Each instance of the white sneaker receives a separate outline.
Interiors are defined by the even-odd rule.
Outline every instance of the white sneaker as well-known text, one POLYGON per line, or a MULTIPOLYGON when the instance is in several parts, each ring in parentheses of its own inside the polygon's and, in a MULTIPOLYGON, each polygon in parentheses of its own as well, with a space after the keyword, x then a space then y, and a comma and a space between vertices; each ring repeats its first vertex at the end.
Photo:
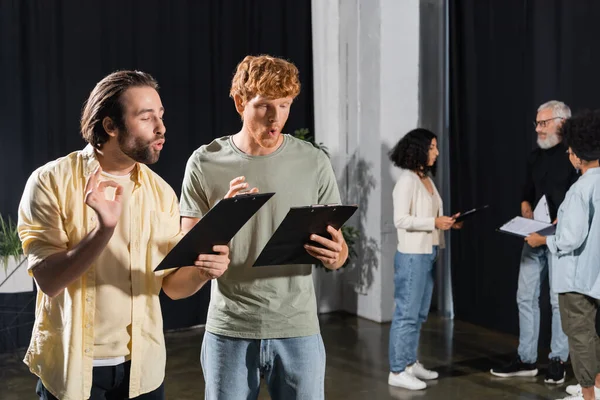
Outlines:
POLYGON ((438 372, 433 371, 425 369, 425 368, 418 360, 411 366, 406 368, 406 372, 407 371, 417 378, 423 380, 436 380, 439 376, 438 372))
POLYGON ((565 397, 559 400, 585 400, 583 396, 581 395, 571 395, 566 397, 565 397))
MULTIPOLYGON (((566 387, 566 392, 571 395, 578 396, 582 396, 582 394, 581 385, 577 384, 575 385, 570 385, 566 387)), ((596 387, 594 387, 595 395, 596 399, 600 400, 600 388, 596 387)))
POLYGON ((398 374, 390 373, 389 372, 388 383, 391 387, 392 386, 405 388, 411 390, 421 390, 427 387, 426 383, 420 380, 414 376, 406 370, 398 374))

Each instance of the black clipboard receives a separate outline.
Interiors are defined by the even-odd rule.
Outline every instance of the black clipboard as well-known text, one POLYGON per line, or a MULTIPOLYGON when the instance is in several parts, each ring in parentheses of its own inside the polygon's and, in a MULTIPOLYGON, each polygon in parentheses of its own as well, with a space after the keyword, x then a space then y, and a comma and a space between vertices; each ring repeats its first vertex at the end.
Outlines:
POLYGON ((469 218, 479 212, 488 208, 489 208, 489 205, 484 205, 484 206, 476 208, 470 210, 460 214, 455 220, 457 223, 469 218))
POLYGON ((262 251, 253 266, 255 267, 277 265, 314 264, 321 262, 308 254, 303 245, 310 242, 310 235, 315 234, 329 238, 329 234, 326 227, 330 225, 336 229, 340 229, 347 220, 354 214, 359 206, 353 205, 316 205, 304 207, 292 207, 262 251))
POLYGON ((556 234, 557 225, 555 224, 552 225, 536 232, 537 233, 542 236, 552 236, 556 234))
POLYGON ((502 228, 510 224, 514 220, 518 218, 524 218, 522 217, 516 217, 506 223, 499 228, 496 229, 496 231, 505 234, 523 239, 534 233, 540 234, 542 236, 550 236, 555 235, 557 226, 556 224, 550 224, 538 230, 524 233, 519 233, 503 229, 502 228))
POLYGON ((199 254, 214 254, 212 248, 216 245, 227 245, 235 235, 247 222, 275 193, 244 194, 219 201, 178 243, 165 257, 154 271, 193 265, 199 254))
POLYGON ((556 231, 556 227, 550 226, 551 227, 543 228, 544 229, 538 231, 532 232, 528 235, 523 235, 515 233, 505 231, 498 228, 496 231, 497 232, 522 239, 526 238, 530 235, 534 233, 536 233, 542 236, 551 236, 555 235, 556 231))
POLYGON ((524 235, 506 231, 499 228, 495 230, 500 233, 506 234, 510 236, 517 237, 523 239, 534 233, 536 233, 542 236, 552 236, 556 234, 556 224, 549 226, 540 230, 532 232, 527 235, 524 235))

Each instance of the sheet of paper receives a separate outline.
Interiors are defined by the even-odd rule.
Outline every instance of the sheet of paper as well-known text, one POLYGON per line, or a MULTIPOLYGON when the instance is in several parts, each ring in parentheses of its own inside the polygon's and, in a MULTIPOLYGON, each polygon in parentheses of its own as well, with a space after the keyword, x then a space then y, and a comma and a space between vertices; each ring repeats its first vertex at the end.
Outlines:
POLYGON ((501 231, 513 234, 524 237, 528 237, 531 233, 536 232, 548 227, 552 226, 552 224, 530 219, 525 218, 521 217, 515 217, 498 229, 501 231))
POLYGON ((549 207, 547 202, 547 198, 544 194, 536 206, 534 210, 534 217, 533 217, 535 220, 547 223, 552 223, 551 218, 549 212, 549 207))

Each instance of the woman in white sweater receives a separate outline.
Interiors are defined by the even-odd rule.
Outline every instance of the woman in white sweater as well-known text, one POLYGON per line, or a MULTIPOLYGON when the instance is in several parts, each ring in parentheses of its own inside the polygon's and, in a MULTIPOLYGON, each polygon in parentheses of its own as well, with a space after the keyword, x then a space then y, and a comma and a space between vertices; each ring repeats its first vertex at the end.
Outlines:
POLYGON ((391 327, 389 349, 390 373, 388 379, 389 385, 415 390, 427 388, 424 380, 437 379, 438 373, 424 368, 417 359, 417 350, 422 323, 426 320, 430 307, 434 282, 434 266, 440 249, 444 247, 443 231, 462 227, 455 221, 456 215, 452 217, 443 216, 442 200, 430 176, 435 174, 438 152, 436 135, 425 129, 416 129, 407 133, 390 152, 390 159, 402 172, 393 190, 394 222, 398 235, 398 245, 394 263, 395 301, 395 309, 391 327))

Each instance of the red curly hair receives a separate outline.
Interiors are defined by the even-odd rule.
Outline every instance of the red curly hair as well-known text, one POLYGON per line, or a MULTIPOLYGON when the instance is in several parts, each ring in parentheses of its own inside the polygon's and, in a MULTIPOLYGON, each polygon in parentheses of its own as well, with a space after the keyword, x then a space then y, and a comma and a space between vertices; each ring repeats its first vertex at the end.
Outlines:
POLYGON ((288 97, 295 98, 300 92, 300 88, 299 73, 297 67, 292 63, 285 60, 267 55, 262 55, 258 56, 246 56, 238 65, 232 81, 230 92, 230 97, 239 96, 242 100, 243 106, 258 95, 272 99, 276 99, 288 97))

